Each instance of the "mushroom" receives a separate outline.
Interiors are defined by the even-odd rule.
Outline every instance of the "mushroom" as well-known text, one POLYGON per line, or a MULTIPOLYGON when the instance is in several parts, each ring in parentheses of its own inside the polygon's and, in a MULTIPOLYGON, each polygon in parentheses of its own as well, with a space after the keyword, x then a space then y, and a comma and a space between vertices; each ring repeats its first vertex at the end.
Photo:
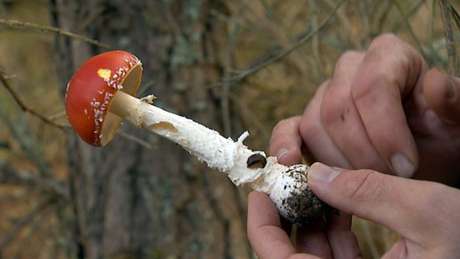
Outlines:
POLYGON ((245 131, 236 142, 229 138, 225 138, 215 131, 184 117, 166 111, 151 104, 154 96, 150 96, 140 99, 134 97, 141 81, 142 71, 142 65, 138 58, 130 53, 123 51, 109 51, 91 58, 84 63, 73 76, 68 84, 66 94, 66 111, 71 125, 83 140, 92 145, 103 146, 111 141, 123 120, 127 120, 138 127, 144 128, 168 139, 178 144, 201 161, 205 162, 208 166, 226 174, 235 185, 248 184, 255 190, 267 193, 278 209, 281 215, 293 223, 306 224, 324 216, 327 206, 310 191, 307 180, 308 166, 302 164, 294 165, 289 167, 278 163, 276 157, 267 157, 264 152, 251 150, 242 143, 250 135, 245 131))

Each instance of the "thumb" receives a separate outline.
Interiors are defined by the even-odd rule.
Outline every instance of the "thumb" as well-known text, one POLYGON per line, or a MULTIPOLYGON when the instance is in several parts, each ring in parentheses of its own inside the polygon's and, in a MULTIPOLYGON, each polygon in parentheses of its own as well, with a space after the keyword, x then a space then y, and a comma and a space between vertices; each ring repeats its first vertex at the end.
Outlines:
POLYGON ((384 174, 369 170, 348 171, 329 167, 319 163, 315 163, 308 172, 308 179, 309 185, 313 192, 321 199, 332 206, 347 213, 361 217, 383 225, 397 232, 407 238, 419 239, 424 237, 427 233, 433 233, 437 230, 432 228, 439 216, 435 207, 444 204, 440 190, 446 186, 430 182, 412 180, 384 174))
POLYGON ((460 78, 447 75, 436 69, 432 69, 423 76, 423 91, 424 97, 429 107, 434 110, 437 115, 444 121, 448 123, 456 124, 460 123, 460 78))

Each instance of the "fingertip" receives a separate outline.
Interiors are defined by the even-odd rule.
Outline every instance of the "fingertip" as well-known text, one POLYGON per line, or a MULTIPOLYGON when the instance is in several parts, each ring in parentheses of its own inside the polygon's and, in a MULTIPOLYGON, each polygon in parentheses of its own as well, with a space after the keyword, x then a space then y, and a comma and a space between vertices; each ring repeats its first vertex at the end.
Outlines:
POLYGON ((327 185, 333 181, 341 172, 342 170, 338 168, 328 166, 319 162, 316 162, 311 166, 307 177, 308 177, 308 182, 312 185, 319 185, 327 187, 327 185))
POLYGON ((437 69, 433 68, 427 72, 424 76, 423 81, 423 92, 425 99, 430 107, 434 110, 438 112, 442 105, 446 98, 448 98, 450 94, 448 88, 448 77, 437 69))
POLYGON ((248 203, 251 203, 255 198, 256 200, 259 192, 255 191, 251 191, 248 195, 248 203))
POLYGON ((265 193, 256 191, 251 191, 248 196, 248 205, 250 208, 252 204, 259 205, 259 207, 261 203, 264 204, 268 203, 266 202, 271 200, 269 198, 265 193))
POLYGON ((291 118, 280 121, 273 129, 272 136, 270 142, 269 153, 274 156, 276 156, 278 160, 281 164, 290 165, 300 162, 302 157, 301 152, 301 148, 302 142, 301 137, 299 131, 299 126, 301 118, 300 116, 296 116, 291 118))
POLYGON ((395 174, 401 177, 408 178, 412 177, 414 174, 416 169, 415 162, 411 161, 407 156, 401 153, 396 153, 390 158, 392 169, 393 169, 395 174))
POLYGON ((429 107, 439 116, 442 121, 449 123, 456 123, 460 122, 460 98, 459 94, 460 90, 460 79, 446 74, 435 68, 433 68, 424 75, 423 82, 423 91, 424 97, 429 107))
POLYGON ((280 220, 279 216, 278 211, 271 200, 267 194, 260 192, 254 191, 249 194, 248 201, 248 227, 256 227, 262 225, 269 225, 280 226, 280 220))
POLYGON ((416 143, 408 123, 404 100, 408 94, 412 93, 424 67, 424 61, 416 51, 393 35, 383 35, 374 41, 354 80, 352 90, 352 99, 357 108, 368 137, 380 157, 386 164, 386 168, 366 167, 361 168, 372 168, 387 171, 387 167, 399 175, 412 175, 418 165, 418 156, 416 143), (388 44, 391 44, 391 49, 388 49, 388 44))
POLYGON ((247 232, 248 238, 256 254, 262 258, 287 258, 296 252, 286 232, 281 228, 280 219, 278 212, 269 198, 265 193, 254 191, 249 194, 247 225, 247 232))
POLYGON ((340 212, 336 215, 331 215, 329 219, 328 231, 327 233, 329 242, 334 255, 340 255, 344 258, 361 258, 361 251, 357 239, 355 235, 351 230, 352 220, 352 216, 343 212, 338 211, 340 212))
POLYGON ((276 156, 279 163, 286 165, 291 165, 295 164, 300 163, 302 155, 300 149, 296 147, 286 148, 283 147, 276 151, 275 156, 276 156))
POLYGON ((321 226, 317 225, 313 225, 315 226, 302 227, 298 229, 296 237, 296 247, 297 252, 307 253, 322 258, 333 258, 332 255, 330 245, 325 232, 324 231, 321 226))

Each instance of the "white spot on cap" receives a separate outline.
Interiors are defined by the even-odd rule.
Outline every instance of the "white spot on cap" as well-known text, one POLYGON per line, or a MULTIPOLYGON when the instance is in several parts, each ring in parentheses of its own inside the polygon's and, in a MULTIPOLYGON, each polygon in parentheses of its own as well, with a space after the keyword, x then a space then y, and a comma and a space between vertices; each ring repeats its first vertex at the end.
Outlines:
POLYGON ((98 69, 97 73, 99 77, 100 77, 105 80, 103 81, 108 81, 110 79, 111 75, 111 73, 112 73, 110 69, 106 69, 102 68, 100 69, 98 69))

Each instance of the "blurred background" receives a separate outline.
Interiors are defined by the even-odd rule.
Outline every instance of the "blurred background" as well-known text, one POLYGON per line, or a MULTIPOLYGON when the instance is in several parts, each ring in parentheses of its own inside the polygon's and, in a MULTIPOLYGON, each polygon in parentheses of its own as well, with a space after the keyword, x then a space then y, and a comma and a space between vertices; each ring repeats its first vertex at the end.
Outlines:
MULTIPOLYGON (((144 76, 140 95, 155 94, 158 98, 156 104, 170 111, 187 116, 235 139, 246 129, 252 134, 247 143, 252 148, 263 150, 267 148, 272 127, 281 119, 302 113, 306 104, 318 85, 329 77, 340 54, 349 49, 365 49, 373 38, 383 32, 392 32, 409 42, 422 53, 430 64, 452 72, 457 64, 454 44, 447 53, 446 43, 458 38, 460 19, 449 5, 459 8, 458 0, 172 0, 0 0, 0 258, 219 258, 255 258, 247 240, 245 227, 247 188, 236 188, 221 174, 210 170, 192 158, 178 146, 125 124, 119 136, 105 148, 94 148, 80 141, 68 127, 64 112, 63 97, 66 83, 79 65, 90 56, 112 49, 124 49, 137 55, 143 62, 144 76)), ((356 218, 354 225, 366 258, 378 258, 398 238, 394 233, 356 218)))

